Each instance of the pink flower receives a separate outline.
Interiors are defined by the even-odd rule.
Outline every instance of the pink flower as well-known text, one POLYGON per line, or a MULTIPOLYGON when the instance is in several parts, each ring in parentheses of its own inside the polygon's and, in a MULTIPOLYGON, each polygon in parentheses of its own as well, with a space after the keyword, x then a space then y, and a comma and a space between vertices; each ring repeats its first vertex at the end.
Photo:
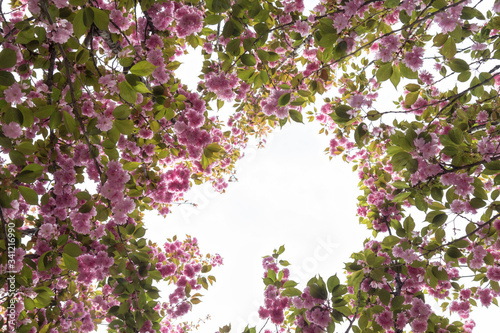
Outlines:
POLYGON ((412 303, 413 307, 410 311, 410 315, 415 318, 420 318, 425 319, 426 322, 432 312, 430 305, 424 303, 421 299, 417 298, 414 298, 412 303))
POLYGON ((208 90, 217 94, 217 97, 222 100, 228 101, 232 101, 236 95, 233 90, 233 89, 237 87, 239 81, 236 75, 232 74, 226 75, 225 71, 218 74, 212 73, 206 74, 205 79, 205 84, 208 90))
POLYGON ((484 124, 488 121, 489 115, 487 111, 485 110, 481 110, 476 117, 478 124, 484 124))
POLYGON ((405 58, 403 59, 403 63, 409 68, 414 71, 417 71, 423 64, 423 60, 422 58, 424 53, 424 49, 420 47, 414 47, 412 51, 405 54, 405 58))
POLYGON ((321 309, 322 308, 317 307, 311 312, 311 316, 312 322, 323 328, 327 327, 331 320, 331 318, 329 312, 321 309))
POLYGON ((415 319, 411 324, 411 328, 412 326, 413 333, 423 333, 426 331, 427 327, 427 320, 422 319, 418 318, 419 319, 415 319))
POLYGON ((61 44, 65 43, 73 33, 73 25, 68 21, 64 19, 60 19, 58 18, 54 24, 49 27, 49 31, 48 35, 49 39, 50 39, 55 42, 61 44))
POLYGON ((476 293, 477 296, 479 296, 479 298, 483 306, 489 307, 490 304, 491 306, 491 302, 493 298, 493 297, 491 294, 490 289, 479 289, 476 293))
POLYGON ((280 97, 284 94, 288 92, 288 90, 283 90, 273 90, 267 99, 261 101, 262 111, 265 114, 269 116, 275 114, 281 119, 286 118, 289 114, 289 109, 287 105, 282 107, 278 106, 278 101, 280 97))
POLYGON ((166 2, 153 4, 149 10, 148 9, 148 13, 152 20, 155 29, 162 31, 166 30, 173 20, 174 2, 168 1, 166 2))
POLYGON ((380 46, 382 46, 389 50, 391 52, 396 52, 400 46, 401 45, 400 38, 396 35, 389 35, 381 39, 380 44, 380 46))
POLYGON ((261 319, 265 319, 269 317, 269 310, 265 308, 264 308, 261 306, 258 311, 259 316, 261 319))
POLYGON ((110 130, 113 126, 113 123, 112 118, 102 114, 98 114, 97 117, 98 121, 96 127, 102 131, 106 131, 110 130))
POLYGON ((500 231, 500 219, 496 219, 493 223, 493 227, 496 229, 498 230, 496 231, 500 231))
POLYGON ((54 236, 57 230, 57 224, 53 223, 45 223, 39 228, 38 235, 38 236, 43 238, 49 240, 54 236))
POLYGON ((139 131, 138 136, 141 138, 146 139, 150 139, 152 138, 154 133, 149 129, 141 128, 139 131))
POLYGON ((496 266, 489 266, 487 270, 487 275, 486 273, 487 278, 493 281, 500 281, 500 267, 496 266))
POLYGON ((384 329, 386 330, 390 329, 393 324, 393 312, 388 310, 385 310, 385 311, 381 313, 375 317, 375 321, 384 329))
POLYGON ((22 102, 22 98, 26 95, 21 91, 21 87, 18 83, 14 83, 13 85, 8 88, 4 91, 5 99, 6 102, 13 104, 21 104, 22 102))
POLYGON ((197 32, 200 32, 203 27, 203 17, 202 12, 192 7, 187 6, 183 6, 175 11, 175 17, 177 21, 176 32, 177 30, 177 36, 182 38, 197 32))
POLYGON ((21 136, 23 132, 19 124, 15 122, 11 122, 11 123, 2 125, 2 130, 5 136, 12 139, 16 139, 20 137, 21 136))
POLYGON ((438 13, 435 17, 435 21, 439 26, 441 28, 441 32, 445 34, 454 30, 459 23, 461 22, 460 17, 463 8, 463 4, 462 6, 457 6, 450 8, 445 11, 438 13))
POLYGON ((425 70, 424 70, 420 72, 419 77, 421 81, 425 84, 430 85, 433 83, 433 75, 425 70))
POLYGON ((337 31, 339 33, 343 31, 349 24, 349 20, 347 16, 343 13, 337 13, 334 15, 333 26, 337 31))
POLYGON ((307 36, 310 28, 308 23, 304 21, 297 21, 294 26, 294 30, 298 33, 303 37, 307 36))
POLYGON ((472 51, 481 50, 485 50, 487 46, 485 45, 487 44, 481 43, 474 43, 471 48, 472 51))
POLYGON ((126 17, 124 17, 121 11, 114 9, 112 9, 109 16, 110 18, 110 22, 108 27, 111 33, 119 33, 121 29, 123 31, 127 30, 130 26, 132 21, 126 17))
POLYGON ((53 0, 53 1, 57 8, 63 8, 68 6, 68 0, 53 0))

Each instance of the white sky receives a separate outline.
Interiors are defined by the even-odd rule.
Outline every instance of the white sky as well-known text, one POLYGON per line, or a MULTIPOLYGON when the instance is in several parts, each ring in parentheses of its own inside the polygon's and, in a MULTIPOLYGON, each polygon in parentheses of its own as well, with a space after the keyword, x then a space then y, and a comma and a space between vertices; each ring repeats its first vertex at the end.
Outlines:
POLYGON ((328 138, 316 134, 319 128, 312 125, 293 124, 277 131, 269 140, 266 148, 259 150, 249 147, 246 157, 240 161, 237 176, 240 181, 230 183, 226 193, 221 195, 214 193, 209 186, 193 187, 187 196, 189 200, 199 204, 197 208, 187 205, 174 207, 172 212, 166 219, 145 217, 150 228, 147 236, 161 245, 168 236, 188 234, 197 237, 203 252, 218 253, 224 257, 224 266, 212 270, 218 282, 207 291, 202 303, 194 307, 195 319, 211 313, 213 319, 202 328, 200 332, 215 332, 219 326, 231 321, 237 332, 249 323, 256 324, 256 313, 263 300, 262 257, 271 254, 273 249, 285 244, 286 250, 282 257, 291 263, 292 280, 305 283, 318 272, 326 278, 342 271, 343 263, 353 251, 361 249, 363 240, 370 234, 358 222, 356 215, 357 177, 351 170, 351 166, 338 159, 329 160, 323 152, 328 143, 328 138))

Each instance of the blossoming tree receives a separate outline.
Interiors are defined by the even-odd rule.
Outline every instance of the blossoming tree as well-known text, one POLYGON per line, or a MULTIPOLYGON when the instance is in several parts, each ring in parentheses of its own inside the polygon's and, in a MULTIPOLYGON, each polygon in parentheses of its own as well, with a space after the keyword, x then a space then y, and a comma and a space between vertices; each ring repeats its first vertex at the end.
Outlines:
POLYGON ((222 193, 250 136, 261 138, 274 129, 292 122, 319 122, 331 140, 328 152, 352 163, 360 178, 359 219, 374 234, 346 264, 347 279, 313 277, 303 290, 289 279, 288 262, 279 259, 284 247, 264 260, 265 305, 258 311, 262 319, 270 319, 277 331, 332 332, 342 321, 351 332, 470 332, 475 324, 467 319, 472 306, 498 304, 500 274, 500 201, 500 162, 498 114, 500 3, 491 1, 442 0, 324 1, 305 14, 303 1, 213 0, 158 1, 148 0, 15 0, 8 11, 2 6, 0 44, 0 142, 1 150, 0 189, 2 318, 2 330, 22 332, 89 332, 104 323, 110 332, 183 332, 191 328, 181 320, 215 280, 209 270, 223 262, 218 255, 201 255, 196 238, 170 239, 161 247, 147 240, 143 211, 155 210, 164 215, 193 185, 210 182, 222 193), (190 91, 176 75, 180 56, 192 48, 203 54, 204 62, 197 91, 190 91), (464 320, 454 322, 432 310, 427 301, 432 298, 464 320), (377 104, 378 91, 383 88, 396 90, 393 107, 377 104), (167 300, 159 299, 158 281, 169 282, 174 287, 167 300), (217 111, 226 102, 233 103, 231 114, 222 122, 217 111), (325 103, 318 111, 313 105, 322 97, 325 103))

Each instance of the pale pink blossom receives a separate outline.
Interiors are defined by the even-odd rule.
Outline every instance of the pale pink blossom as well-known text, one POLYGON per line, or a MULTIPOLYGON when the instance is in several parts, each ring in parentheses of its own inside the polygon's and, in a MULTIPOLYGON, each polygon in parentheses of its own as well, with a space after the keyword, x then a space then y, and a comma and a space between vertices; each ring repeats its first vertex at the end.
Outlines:
POLYGON ((187 6, 183 6, 175 11, 174 17, 177 21, 176 32, 177 30, 177 36, 182 38, 197 32, 200 32, 203 26, 203 17, 202 12, 197 9, 193 7, 187 6))
POLYGON ((21 87, 18 83, 14 83, 14 84, 7 88, 4 92, 5 97, 5 101, 8 103, 15 104, 21 104, 22 102, 22 98, 26 95, 22 92, 21 87))
POLYGON ((16 139, 20 137, 23 133, 21 126, 17 123, 16 122, 12 122, 8 124, 3 124, 2 127, 3 134, 7 137, 12 139, 16 139))

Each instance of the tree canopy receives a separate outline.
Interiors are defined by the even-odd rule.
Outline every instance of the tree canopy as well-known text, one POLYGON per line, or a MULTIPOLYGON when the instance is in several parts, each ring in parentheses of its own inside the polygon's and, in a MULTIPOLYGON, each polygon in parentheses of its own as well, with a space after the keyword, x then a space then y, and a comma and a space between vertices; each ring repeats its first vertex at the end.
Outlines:
POLYGON ((343 322, 349 332, 471 332, 475 324, 469 318, 472 307, 498 305, 500 273, 500 132, 498 128, 500 72, 500 2, 477 0, 324 0, 305 13, 303 0, 114 0, 12 0, 9 8, 1 5, 0 62, 0 188, 2 317, 0 327, 17 332, 92 332, 98 324, 107 324, 109 332, 183 332, 191 329, 181 318, 200 302, 201 292, 215 282, 211 269, 223 263, 220 256, 201 253, 196 238, 170 239, 159 245, 148 240, 143 213, 152 209, 165 216, 191 187, 207 182, 223 193, 250 138, 264 140, 267 134, 292 122, 322 124, 320 133, 331 140, 326 152, 351 163, 360 178, 357 216, 374 235, 346 260, 347 279, 314 277, 304 287, 289 279, 289 263, 283 258, 284 246, 264 260, 265 303, 258 314, 275 325, 268 331, 332 332, 343 322), (176 74, 180 57, 187 52, 200 52, 204 61, 197 90, 190 90, 176 74), (428 299, 436 299, 443 308, 463 319, 456 322, 430 308, 428 299), (167 300, 159 298, 158 282, 165 281, 175 287, 167 300), (230 115, 217 111, 231 103, 230 115))

